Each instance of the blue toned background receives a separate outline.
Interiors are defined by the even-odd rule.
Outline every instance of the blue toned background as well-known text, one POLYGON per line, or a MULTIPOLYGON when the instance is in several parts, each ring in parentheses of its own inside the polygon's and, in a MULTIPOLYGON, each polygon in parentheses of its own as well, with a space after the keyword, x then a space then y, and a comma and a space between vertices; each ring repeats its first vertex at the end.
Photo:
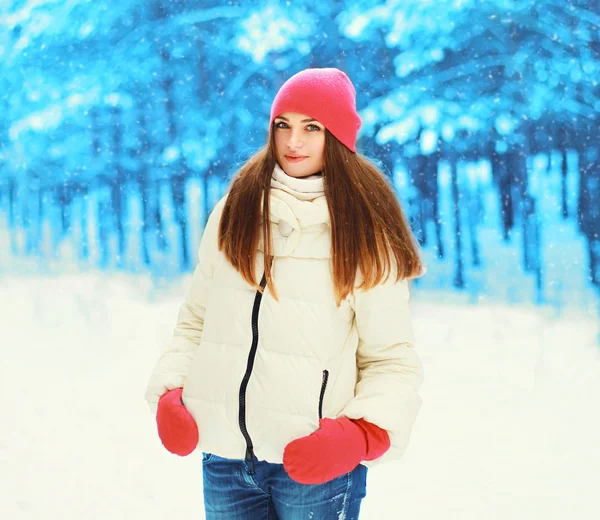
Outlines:
POLYGON ((0 2, 0 310, 3 314, 1 395, 9 427, 0 431, 0 485, 7 492, 0 501, 3 518, 157 518, 178 514, 200 518, 202 500, 198 459, 174 460, 162 451, 142 400, 145 383, 160 348, 171 334, 178 306, 185 293, 206 217, 241 164, 266 141, 270 102, 285 79, 303 68, 335 66, 347 72, 357 88, 357 105, 363 121, 357 148, 376 162, 390 178, 422 248, 428 274, 411 285, 419 351, 425 365, 424 404, 411 447, 399 466, 372 473, 364 518, 597 518, 592 469, 600 467, 598 407, 600 403, 600 0, 509 0, 299 1, 17 0, 0 2))
POLYGON ((473 299, 492 296, 507 303, 515 301, 561 304, 579 298, 584 285, 591 290, 600 286, 600 167, 598 156, 600 43, 598 3, 594 2, 415 2, 321 2, 317 8, 270 1, 264 8, 249 2, 109 2, 32 0, 8 3, 3 12, 0 36, 2 115, 0 119, 0 220, 3 271, 59 272, 70 262, 79 270, 102 269, 170 276, 191 270, 205 217, 240 164, 265 141, 268 112, 274 94, 288 76, 305 67, 336 66, 346 71, 356 84, 361 117, 360 151, 377 161, 392 179, 426 254, 430 273, 422 284, 468 292, 473 299))

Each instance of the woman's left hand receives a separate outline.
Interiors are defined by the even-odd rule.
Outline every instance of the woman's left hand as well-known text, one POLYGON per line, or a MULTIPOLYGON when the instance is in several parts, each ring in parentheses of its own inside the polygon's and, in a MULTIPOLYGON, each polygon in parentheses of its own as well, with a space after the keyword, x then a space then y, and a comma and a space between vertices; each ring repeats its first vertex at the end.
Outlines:
POLYGON ((312 434, 292 441, 285 448, 283 458, 284 468, 289 476, 295 481, 302 484, 321 484, 329 481, 353 470, 364 460, 372 460, 383 454, 390 446, 388 434, 376 426, 361 419, 356 421, 343 417, 336 419, 323 418, 319 420, 320 428, 312 434))

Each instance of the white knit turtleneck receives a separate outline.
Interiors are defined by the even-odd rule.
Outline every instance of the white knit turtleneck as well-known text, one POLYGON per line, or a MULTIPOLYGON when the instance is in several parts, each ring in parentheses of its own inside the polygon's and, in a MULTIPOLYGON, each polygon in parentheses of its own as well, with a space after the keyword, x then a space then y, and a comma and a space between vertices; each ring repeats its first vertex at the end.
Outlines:
POLYGON ((311 200, 324 195, 324 183, 322 175, 318 174, 311 175, 303 178, 296 178, 288 175, 284 171, 277 163, 273 172, 271 184, 273 188, 281 189, 294 195, 301 200, 311 200))

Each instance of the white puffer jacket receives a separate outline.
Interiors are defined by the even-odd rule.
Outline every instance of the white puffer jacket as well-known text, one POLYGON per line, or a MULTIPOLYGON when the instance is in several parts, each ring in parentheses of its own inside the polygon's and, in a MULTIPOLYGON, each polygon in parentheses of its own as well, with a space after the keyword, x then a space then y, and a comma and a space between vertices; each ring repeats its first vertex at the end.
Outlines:
MULTIPOLYGON (((415 352, 407 280, 394 283, 395 277, 367 291, 357 290, 336 308, 330 262, 330 224, 326 198, 323 194, 311 200, 300 200, 293 191, 272 187, 270 204, 274 253, 273 271, 279 302, 267 291, 262 295, 243 280, 217 247, 217 233, 225 197, 216 205, 207 223, 199 250, 199 262, 194 272, 188 297, 180 309, 174 336, 163 352, 150 379, 146 397, 154 413, 160 396, 168 390, 183 387, 183 402, 199 426, 199 450, 227 458, 242 459, 254 453, 259 460, 280 464, 286 443, 318 430, 320 417, 362 418, 388 431, 391 442, 391 449, 376 461, 363 462, 368 466, 399 458, 405 450, 421 403, 418 391, 423 379, 422 366, 415 352)), ((262 241, 256 260, 257 280, 263 277, 262 241)))

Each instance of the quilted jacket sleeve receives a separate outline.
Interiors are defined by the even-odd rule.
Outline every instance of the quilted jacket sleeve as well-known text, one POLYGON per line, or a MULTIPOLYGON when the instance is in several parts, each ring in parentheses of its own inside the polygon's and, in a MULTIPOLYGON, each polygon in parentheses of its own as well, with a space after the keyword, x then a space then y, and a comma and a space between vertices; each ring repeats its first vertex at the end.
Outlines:
POLYGON ((198 262, 194 271, 186 299, 180 307, 173 336, 163 350, 151 375, 147 388, 145 397, 152 411, 156 414, 158 399, 167 391, 184 386, 189 367, 199 344, 203 331, 207 294, 212 280, 215 257, 218 251, 218 226, 225 201, 224 197, 214 208, 207 222, 200 244, 198 255, 198 262))
POLYGON ((414 349, 414 337, 409 302, 408 280, 396 281, 391 275, 387 281, 366 291, 355 289, 354 302, 355 317, 359 338, 357 357, 358 378, 354 397, 340 414, 351 419, 364 419, 387 431, 390 437, 391 447, 381 458, 363 464, 370 466, 400 458, 408 444, 411 432, 421 405, 421 399, 418 392, 423 380, 422 365, 414 349))

